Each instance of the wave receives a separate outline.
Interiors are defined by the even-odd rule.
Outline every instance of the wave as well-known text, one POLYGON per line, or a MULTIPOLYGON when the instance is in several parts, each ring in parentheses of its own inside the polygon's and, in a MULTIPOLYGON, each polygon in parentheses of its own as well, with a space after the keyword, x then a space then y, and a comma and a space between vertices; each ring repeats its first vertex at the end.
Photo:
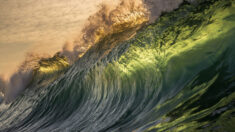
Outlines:
MULTIPOLYGON (((235 55, 234 39, 233 35, 235 30, 234 19, 234 2, 229 0, 213 0, 192 4, 185 2, 178 9, 171 12, 162 14, 156 22, 146 25, 149 20, 149 13, 135 13, 139 7, 130 2, 122 3, 115 9, 108 9, 104 6, 97 14, 90 18, 90 20, 97 20, 102 26, 90 22, 84 31, 89 38, 83 36, 75 41, 72 51, 66 45, 63 50, 51 58, 33 57, 37 65, 32 64, 29 69, 22 77, 20 72, 14 75, 11 84, 15 83, 21 88, 12 87, 13 92, 8 96, 9 104, 0 104, 0 131, 7 131, 172 131, 179 131, 224 130, 228 131, 233 130, 233 126, 228 126, 234 119, 234 80, 235 72, 233 59, 235 55), (124 13, 129 19, 118 17, 123 23, 116 24, 113 20, 113 13, 115 17, 124 13), (120 7, 128 7, 129 12, 120 7), (14 82, 14 76, 21 76, 16 79, 14 82), (76 46, 79 41, 82 45, 76 46), (16 96, 15 91, 18 97, 12 101, 16 96), (129 14, 135 12, 133 16, 129 14), (29 82, 24 83, 25 79, 29 82), (23 93, 19 96, 18 92, 23 93)), ((1 86, 6 84, 2 81, 1 86)))
MULTIPOLYGON (((86 53, 89 48, 103 40, 116 34, 128 31, 130 35, 124 39, 124 37, 119 40, 124 41, 130 38, 135 35, 136 31, 145 25, 150 23, 154 20, 158 18, 162 12, 170 11, 176 9, 182 2, 182 0, 177 1, 173 2, 171 0, 163 1, 154 1, 148 0, 144 1, 140 0, 120 0, 117 5, 113 4, 104 3, 100 5, 100 9, 93 15, 88 18, 87 22, 82 30, 72 42, 68 42, 64 45, 62 50, 59 54, 67 58, 68 63, 72 64, 86 53), (163 8, 158 8, 154 9, 160 5, 163 8)), ((40 67, 40 59, 48 58, 49 60, 50 56, 48 55, 42 55, 34 53, 28 53, 24 62, 21 63, 16 72, 7 79, 1 79, 4 83, 4 85, 0 85, 1 89, 6 89, 1 91, 5 96, 5 102, 7 103, 13 101, 28 85, 31 81, 34 71, 37 70, 37 67, 40 67)), ((112 46, 107 44, 106 46, 110 47, 112 50, 112 46)))
MULTIPOLYGON (((137 30, 142 25, 148 21, 148 15, 147 10, 144 6, 141 0, 134 1, 132 0, 125 1, 121 0, 119 4, 115 6, 106 3, 102 4, 99 11, 93 15, 89 17, 85 26, 80 34, 75 38, 73 42, 64 44, 63 50, 58 52, 54 57, 58 58, 60 56, 61 58, 66 57, 65 63, 73 64, 76 60, 83 56, 84 53, 93 45, 94 45, 106 37, 111 36, 114 34, 122 32, 125 30, 129 30, 133 29, 137 30)), ((10 81, 5 81, 2 79, 0 80, 4 81, 4 85, 0 85, 1 88, 4 89, 5 102, 7 103, 13 101, 15 97, 21 93, 27 86, 32 80, 31 80, 34 75, 34 71, 47 72, 45 68, 43 69, 41 64, 41 60, 47 59, 51 60, 49 56, 32 53, 28 53, 26 57, 25 61, 21 64, 16 72, 8 79, 10 81)), ((54 69, 53 65, 51 69, 54 69)))

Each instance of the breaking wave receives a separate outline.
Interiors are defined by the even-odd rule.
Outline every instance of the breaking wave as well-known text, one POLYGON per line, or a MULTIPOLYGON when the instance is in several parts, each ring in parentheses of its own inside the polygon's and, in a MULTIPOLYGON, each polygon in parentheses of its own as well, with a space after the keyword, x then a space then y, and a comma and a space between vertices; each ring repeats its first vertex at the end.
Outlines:
MULTIPOLYGON (((51 57, 30 54, 16 73, 7 82, 0 78, 0 89, 4 94, 1 98, 0 111, 0 131, 85 131, 201 131, 233 131, 234 116, 235 64, 234 58, 235 54, 234 36, 235 30, 235 3, 231 0, 180 1, 180 0, 168 7, 157 10, 158 1, 122 1, 116 8, 103 5, 99 12, 89 18, 88 22, 83 31, 71 44, 66 44, 62 51, 51 57)), ((167 6, 167 1, 161 5, 167 6)))

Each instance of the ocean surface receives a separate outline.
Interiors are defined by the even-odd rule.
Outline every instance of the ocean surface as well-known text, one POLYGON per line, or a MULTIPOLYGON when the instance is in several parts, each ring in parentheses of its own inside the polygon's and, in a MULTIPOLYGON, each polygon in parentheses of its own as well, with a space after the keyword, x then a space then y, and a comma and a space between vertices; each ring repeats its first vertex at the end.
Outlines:
POLYGON ((233 132, 235 128, 235 42, 235 0, 206 0, 197 4, 190 4, 185 2, 177 9, 171 12, 165 13, 153 24, 146 25, 139 29, 134 28, 122 32, 109 35, 94 45, 80 58, 73 64, 69 64, 67 58, 57 54, 52 58, 40 61, 40 66, 33 73, 32 81, 27 86, 25 90, 13 101, 7 104, 3 103, 0 104, 0 132, 7 132, 93 132, 137 132, 174 131, 197 132, 206 131, 233 132))

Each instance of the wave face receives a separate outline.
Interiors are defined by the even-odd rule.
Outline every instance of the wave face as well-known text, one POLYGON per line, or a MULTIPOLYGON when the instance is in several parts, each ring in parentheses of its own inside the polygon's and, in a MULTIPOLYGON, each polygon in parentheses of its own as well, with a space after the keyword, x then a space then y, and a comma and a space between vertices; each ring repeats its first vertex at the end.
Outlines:
POLYGON ((156 23, 143 27, 131 40, 126 40, 134 35, 135 29, 111 35, 105 38, 97 44, 93 46, 75 63, 69 66, 66 62, 66 58, 55 57, 51 59, 42 61, 38 71, 33 74, 34 76, 24 93, 13 102, 9 104, 0 104, 0 131, 9 132, 15 131, 19 132, 44 131, 82 131, 86 132, 107 131, 128 131, 228 131, 233 131, 235 119, 234 117, 235 81, 235 63, 234 59, 235 55, 235 2, 231 0, 211 0, 196 4, 183 3, 180 8, 172 12, 163 14, 156 23))

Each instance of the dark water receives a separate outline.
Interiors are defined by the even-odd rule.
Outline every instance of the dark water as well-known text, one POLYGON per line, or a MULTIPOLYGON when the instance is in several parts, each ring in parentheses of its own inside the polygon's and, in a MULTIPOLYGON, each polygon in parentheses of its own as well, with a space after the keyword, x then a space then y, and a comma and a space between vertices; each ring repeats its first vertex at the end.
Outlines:
POLYGON ((199 5, 190 5, 185 3, 178 9, 170 13, 165 13, 155 24, 149 25, 140 30, 135 37, 130 40, 122 42, 116 40, 124 39, 129 33, 117 34, 107 38, 92 48, 79 60, 74 64, 57 73, 35 75, 34 81, 28 87, 23 94, 10 104, 1 104, 0 109, 0 131, 30 131, 82 131, 86 132, 107 131, 179 131, 222 131, 231 132, 235 129, 234 125, 235 121, 235 113, 234 109, 235 101, 235 35, 235 2, 231 0, 213 0, 204 2, 199 5))

